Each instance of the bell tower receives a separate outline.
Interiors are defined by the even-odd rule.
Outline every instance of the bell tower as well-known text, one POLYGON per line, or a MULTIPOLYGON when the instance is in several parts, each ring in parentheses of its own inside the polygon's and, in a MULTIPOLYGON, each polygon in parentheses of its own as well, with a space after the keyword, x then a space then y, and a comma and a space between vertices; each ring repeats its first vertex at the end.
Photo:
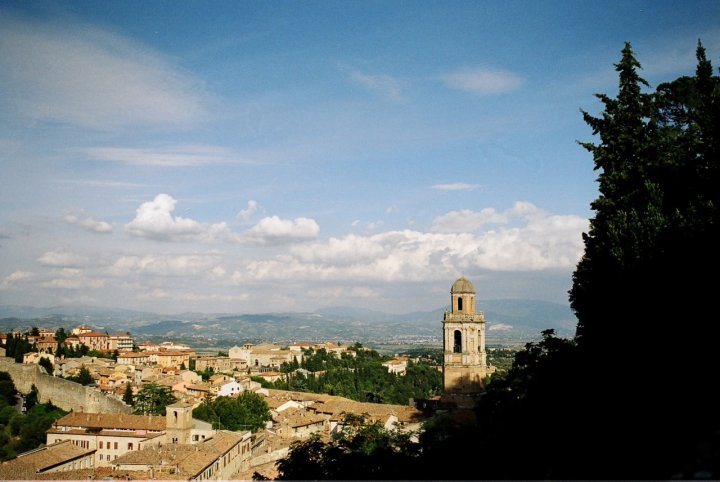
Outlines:
POLYGON ((485 322, 483 312, 476 311, 476 291, 472 283, 466 277, 460 277, 452 286, 450 291, 451 299, 451 310, 445 312, 443 322, 444 358, 443 371, 444 397, 455 400, 460 406, 462 399, 467 399, 467 403, 471 403, 473 396, 479 394, 483 389, 484 379, 487 374, 485 343, 485 322))

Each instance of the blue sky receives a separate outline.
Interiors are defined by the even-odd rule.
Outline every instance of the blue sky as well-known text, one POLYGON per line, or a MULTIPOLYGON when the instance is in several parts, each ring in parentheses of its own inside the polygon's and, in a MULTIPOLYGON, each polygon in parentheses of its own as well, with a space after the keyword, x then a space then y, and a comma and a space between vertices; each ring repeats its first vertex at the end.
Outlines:
POLYGON ((588 206, 597 194, 592 159, 575 141, 593 138, 579 111, 598 112, 594 92, 615 93, 617 81, 613 68, 625 41, 631 42, 651 85, 693 72, 695 43, 701 38, 716 65, 720 48, 720 4, 716 1, 575 1, 309 2, 163 1, 5 1, 0 9, 0 303, 45 306, 83 304, 174 313, 185 311, 222 312, 302 311, 341 305, 400 312, 435 309, 447 303, 451 283, 462 274, 474 281, 480 299, 529 298, 566 303, 573 269, 583 250, 581 236, 592 213, 588 206))

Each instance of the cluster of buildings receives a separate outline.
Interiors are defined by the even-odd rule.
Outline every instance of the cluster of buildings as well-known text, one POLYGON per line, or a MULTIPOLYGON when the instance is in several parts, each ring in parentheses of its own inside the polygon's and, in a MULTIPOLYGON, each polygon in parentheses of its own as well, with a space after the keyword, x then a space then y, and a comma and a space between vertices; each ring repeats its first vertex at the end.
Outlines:
POLYGON ((417 430, 423 419, 423 412, 409 406, 363 403, 335 396, 258 388, 254 390, 267 401, 272 419, 265 428, 252 435, 249 431, 234 432, 214 429, 209 423, 192 418, 193 403, 179 402, 167 406, 165 417, 122 414, 72 412, 56 421, 47 432, 46 445, 0 465, 0 480, 69 479, 73 480, 107 478, 132 480, 141 479, 223 480, 250 479, 255 471, 271 478, 276 475, 275 462, 286 455, 293 441, 305 439, 315 433, 326 439, 342 429, 346 414, 362 414, 371 422, 378 422, 389 430, 417 430))
MULTIPOLYGON (((342 429, 347 415, 360 415, 391 430, 418 430, 425 414, 414 406, 363 403, 328 395, 265 389, 250 378, 252 374, 270 379, 281 376, 276 370, 285 363, 301 362, 307 348, 322 349, 339 357, 353 352, 334 344, 314 345, 299 343, 283 347, 274 344, 234 346, 226 356, 198 356, 186 346, 169 343, 140 345, 140 351, 121 351, 118 347, 129 342, 121 335, 102 335, 80 327, 72 332, 79 342, 98 350, 119 350, 117 361, 90 357, 55 361, 55 373, 66 376, 83 367, 89 369, 101 390, 115 395, 130 382, 136 388, 147 382, 169 387, 180 401, 167 407, 165 417, 118 414, 72 412, 59 420, 47 431, 47 445, 0 465, 0 480, 58 478, 87 479, 92 478, 214 480, 250 479, 255 472, 271 480, 275 474, 275 462, 286 455, 292 442, 317 434, 326 439, 342 429), (210 424, 192 418, 192 410, 204 400, 220 396, 235 397, 247 390, 260 394, 268 404, 271 418, 264 429, 256 433, 215 430, 210 424), (214 373, 205 382, 195 371, 214 373)), ((476 310, 475 287, 465 278, 459 278, 451 288, 451 310, 445 313, 443 321, 444 353, 442 402, 449 402, 458 407, 470 406, 482 390, 485 376, 492 370, 486 363, 484 315, 476 310)), ((407 367, 407 359, 397 358, 384 364, 390 372, 402 375, 407 367)))

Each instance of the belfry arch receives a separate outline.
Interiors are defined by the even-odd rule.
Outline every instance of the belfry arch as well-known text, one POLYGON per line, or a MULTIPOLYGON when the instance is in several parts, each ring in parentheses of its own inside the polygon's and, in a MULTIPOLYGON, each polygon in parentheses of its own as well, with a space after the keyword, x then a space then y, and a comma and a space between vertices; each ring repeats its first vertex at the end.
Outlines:
POLYGON ((476 311, 476 291, 472 283, 466 277, 460 277, 452 286, 450 292, 451 296, 450 311, 445 312, 443 322, 443 352, 443 371, 444 397, 453 399, 458 404, 465 403, 471 407, 473 397, 483 390, 484 379, 487 373, 485 342, 485 322, 483 313, 476 311))

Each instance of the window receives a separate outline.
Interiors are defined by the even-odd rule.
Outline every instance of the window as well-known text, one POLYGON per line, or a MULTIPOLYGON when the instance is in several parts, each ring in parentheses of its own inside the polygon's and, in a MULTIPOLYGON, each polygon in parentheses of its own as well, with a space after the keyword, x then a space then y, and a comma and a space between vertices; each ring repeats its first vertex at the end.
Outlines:
POLYGON ((453 352, 456 353, 461 353, 462 339, 462 335, 460 331, 461 330, 455 330, 454 333, 454 341, 453 352))
POLYGON ((463 301, 462 297, 458 297, 457 303, 458 309, 458 311, 462 311, 463 307, 461 306, 463 305, 462 301, 463 301))
POLYGON ((128 443, 127 447, 129 451, 130 450, 133 450, 133 443, 128 443))
POLYGON ((118 442, 114 442, 114 449, 116 449, 117 451, 118 447, 118 442))
POLYGON ((102 449, 103 449, 103 441, 99 441, 99 448, 102 449))
POLYGON ((103 454, 100 454, 99 459, 102 460, 103 460, 103 454))

